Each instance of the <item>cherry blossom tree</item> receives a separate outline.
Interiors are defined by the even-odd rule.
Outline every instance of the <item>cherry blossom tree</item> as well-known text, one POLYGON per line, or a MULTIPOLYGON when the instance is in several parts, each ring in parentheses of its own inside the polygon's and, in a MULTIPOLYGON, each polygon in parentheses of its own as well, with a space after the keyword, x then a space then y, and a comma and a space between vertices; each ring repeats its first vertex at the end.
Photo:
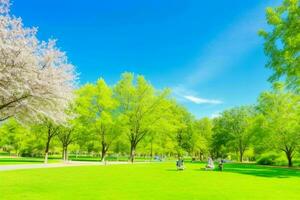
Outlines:
POLYGON ((43 41, 39 41, 36 36, 37 32, 37 28, 28 28, 23 26, 22 19, 11 15, 9 12, 10 5, 9 0, 0 0, 0 121, 13 117, 21 121, 36 119, 41 115, 48 117, 54 120, 62 120, 66 117, 64 111, 72 97, 73 89, 75 85, 76 76, 73 65, 69 63, 65 54, 57 48, 55 40, 43 41))

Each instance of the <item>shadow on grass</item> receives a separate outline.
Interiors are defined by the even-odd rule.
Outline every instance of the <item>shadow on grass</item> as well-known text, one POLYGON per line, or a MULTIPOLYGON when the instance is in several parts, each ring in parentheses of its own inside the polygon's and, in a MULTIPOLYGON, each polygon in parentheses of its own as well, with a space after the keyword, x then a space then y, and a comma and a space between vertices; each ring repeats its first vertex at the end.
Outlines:
POLYGON ((252 164, 225 164, 224 167, 224 173, 228 172, 232 173, 236 173, 249 175, 262 177, 279 178, 299 177, 300 179, 300 170, 298 169, 293 169, 277 167, 265 166, 259 166, 252 164))

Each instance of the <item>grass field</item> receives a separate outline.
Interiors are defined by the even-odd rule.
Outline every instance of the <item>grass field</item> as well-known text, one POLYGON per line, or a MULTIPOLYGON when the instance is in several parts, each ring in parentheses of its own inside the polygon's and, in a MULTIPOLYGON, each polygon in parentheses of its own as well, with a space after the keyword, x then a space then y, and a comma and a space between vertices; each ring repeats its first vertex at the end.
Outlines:
POLYGON ((175 200, 218 199, 222 200, 226 199, 230 200, 239 199, 286 199, 293 200, 300 199, 300 171, 289 169, 269 167, 263 167, 252 165, 230 164, 225 164, 225 171, 221 172, 217 171, 205 171, 201 169, 205 165, 197 163, 186 164, 186 170, 182 171, 177 171, 174 166, 174 163, 153 163, 151 164, 144 164, 104 166, 91 166, 60 168, 5 171, 0 172, 0 199, 7 200, 72 200, 82 199, 89 200, 104 200, 118 199, 125 200, 129 199, 144 200, 156 199, 161 200, 166 199, 175 200))

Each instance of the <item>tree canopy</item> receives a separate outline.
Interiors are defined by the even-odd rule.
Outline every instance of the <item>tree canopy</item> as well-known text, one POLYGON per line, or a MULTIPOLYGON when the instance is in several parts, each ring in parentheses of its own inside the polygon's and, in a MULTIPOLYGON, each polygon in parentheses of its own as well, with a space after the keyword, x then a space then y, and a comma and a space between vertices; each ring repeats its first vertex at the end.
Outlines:
POLYGON ((282 4, 275 8, 267 8, 266 13, 267 23, 271 26, 271 30, 261 30, 259 35, 262 35, 265 40, 264 47, 265 52, 268 57, 267 67, 273 69, 273 74, 270 78, 271 82, 277 81, 281 78, 286 79, 287 85, 292 88, 297 90, 299 93, 300 87, 300 20, 300 2, 297 0, 284 0, 282 4))

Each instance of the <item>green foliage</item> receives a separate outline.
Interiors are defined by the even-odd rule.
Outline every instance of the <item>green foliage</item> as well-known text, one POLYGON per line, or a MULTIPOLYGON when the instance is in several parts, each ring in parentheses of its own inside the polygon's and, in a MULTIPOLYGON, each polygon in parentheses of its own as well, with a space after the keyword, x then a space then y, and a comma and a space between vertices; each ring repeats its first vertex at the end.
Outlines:
POLYGON ((269 153, 262 154, 257 160, 257 164, 264 165, 272 165, 276 164, 276 159, 280 158, 279 157, 278 153, 268 152, 269 153))
POLYGON ((292 159, 296 151, 300 144, 300 122, 299 124, 300 116, 300 96, 294 93, 285 90, 280 84, 276 84, 273 91, 269 92, 262 93, 258 100, 259 103, 258 108, 264 118, 263 124, 261 124, 261 129, 263 130, 264 134, 263 140, 266 146, 280 150, 286 153, 287 158, 289 162, 289 166, 292 166, 292 159))
POLYGON ((149 136, 154 129, 156 129, 158 124, 163 124, 165 115, 168 111, 169 105, 168 101, 166 100, 169 93, 169 90, 160 91, 156 91, 151 84, 147 82, 143 76, 138 76, 135 78, 133 74, 129 73, 124 73, 121 79, 114 88, 114 96, 120 104, 119 109, 122 114, 122 119, 125 125, 125 132, 129 140, 130 146, 130 158, 133 162, 137 145, 147 136, 149 136))
POLYGON ((228 151, 234 151, 239 153, 240 158, 239 159, 242 163, 244 153, 249 147, 253 139, 254 135, 252 128, 253 121, 255 118, 255 113, 253 107, 235 107, 237 108, 230 109, 223 112, 220 117, 216 118, 214 122, 214 129, 213 127, 214 135, 213 134, 214 142, 214 146, 218 149, 224 147, 228 149, 228 151))
POLYGON ((271 82, 279 80, 279 78, 286 78, 286 81, 289 86, 299 91, 300 89, 300 22, 300 2, 297 0, 284 0, 282 4, 278 7, 274 8, 267 8, 266 12, 266 16, 268 24, 272 27, 270 31, 261 30, 259 34, 265 38, 264 48, 265 52, 269 59, 267 66, 275 71, 270 78, 271 82))
POLYGON ((26 156, 31 156, 40 154, 40 151, 43 147, 39 135, 32 131, 30 127, 26 126, 24 126, 17 121, 13 118, 10 118, 10 119, 3 123, 0 127, 0 147, 4 151, 15 154, 15 155, 26 156))
POLYGON ((111 88, 107 85, 103 79, 99 79, 95 85, 91 84, 87 84, 80 88, 77 92, 77 96, 75 104, 76 106, 75 108, 77 116, 77 122, 82 124, 81 128, 82 127, 88 127, 88 132, 93 134, 94 139, 99 141, 101 145, 101 150, 102 160, 103 160, 112 143, 122 132, 122 117, 118 111, 118 102, 113 96, 113 92, 111 88))
POLYGON ((203 160, 203 156, 209 154, 209 152, 211 147, 213 130, 213 124, 211 119, 207 118, 202 118, 204 119, 196 120, 194 123, 194 139, 193 137, 194 142, 193 151, 200 153, 198 154, 201 160, 202 158, 203 160))

